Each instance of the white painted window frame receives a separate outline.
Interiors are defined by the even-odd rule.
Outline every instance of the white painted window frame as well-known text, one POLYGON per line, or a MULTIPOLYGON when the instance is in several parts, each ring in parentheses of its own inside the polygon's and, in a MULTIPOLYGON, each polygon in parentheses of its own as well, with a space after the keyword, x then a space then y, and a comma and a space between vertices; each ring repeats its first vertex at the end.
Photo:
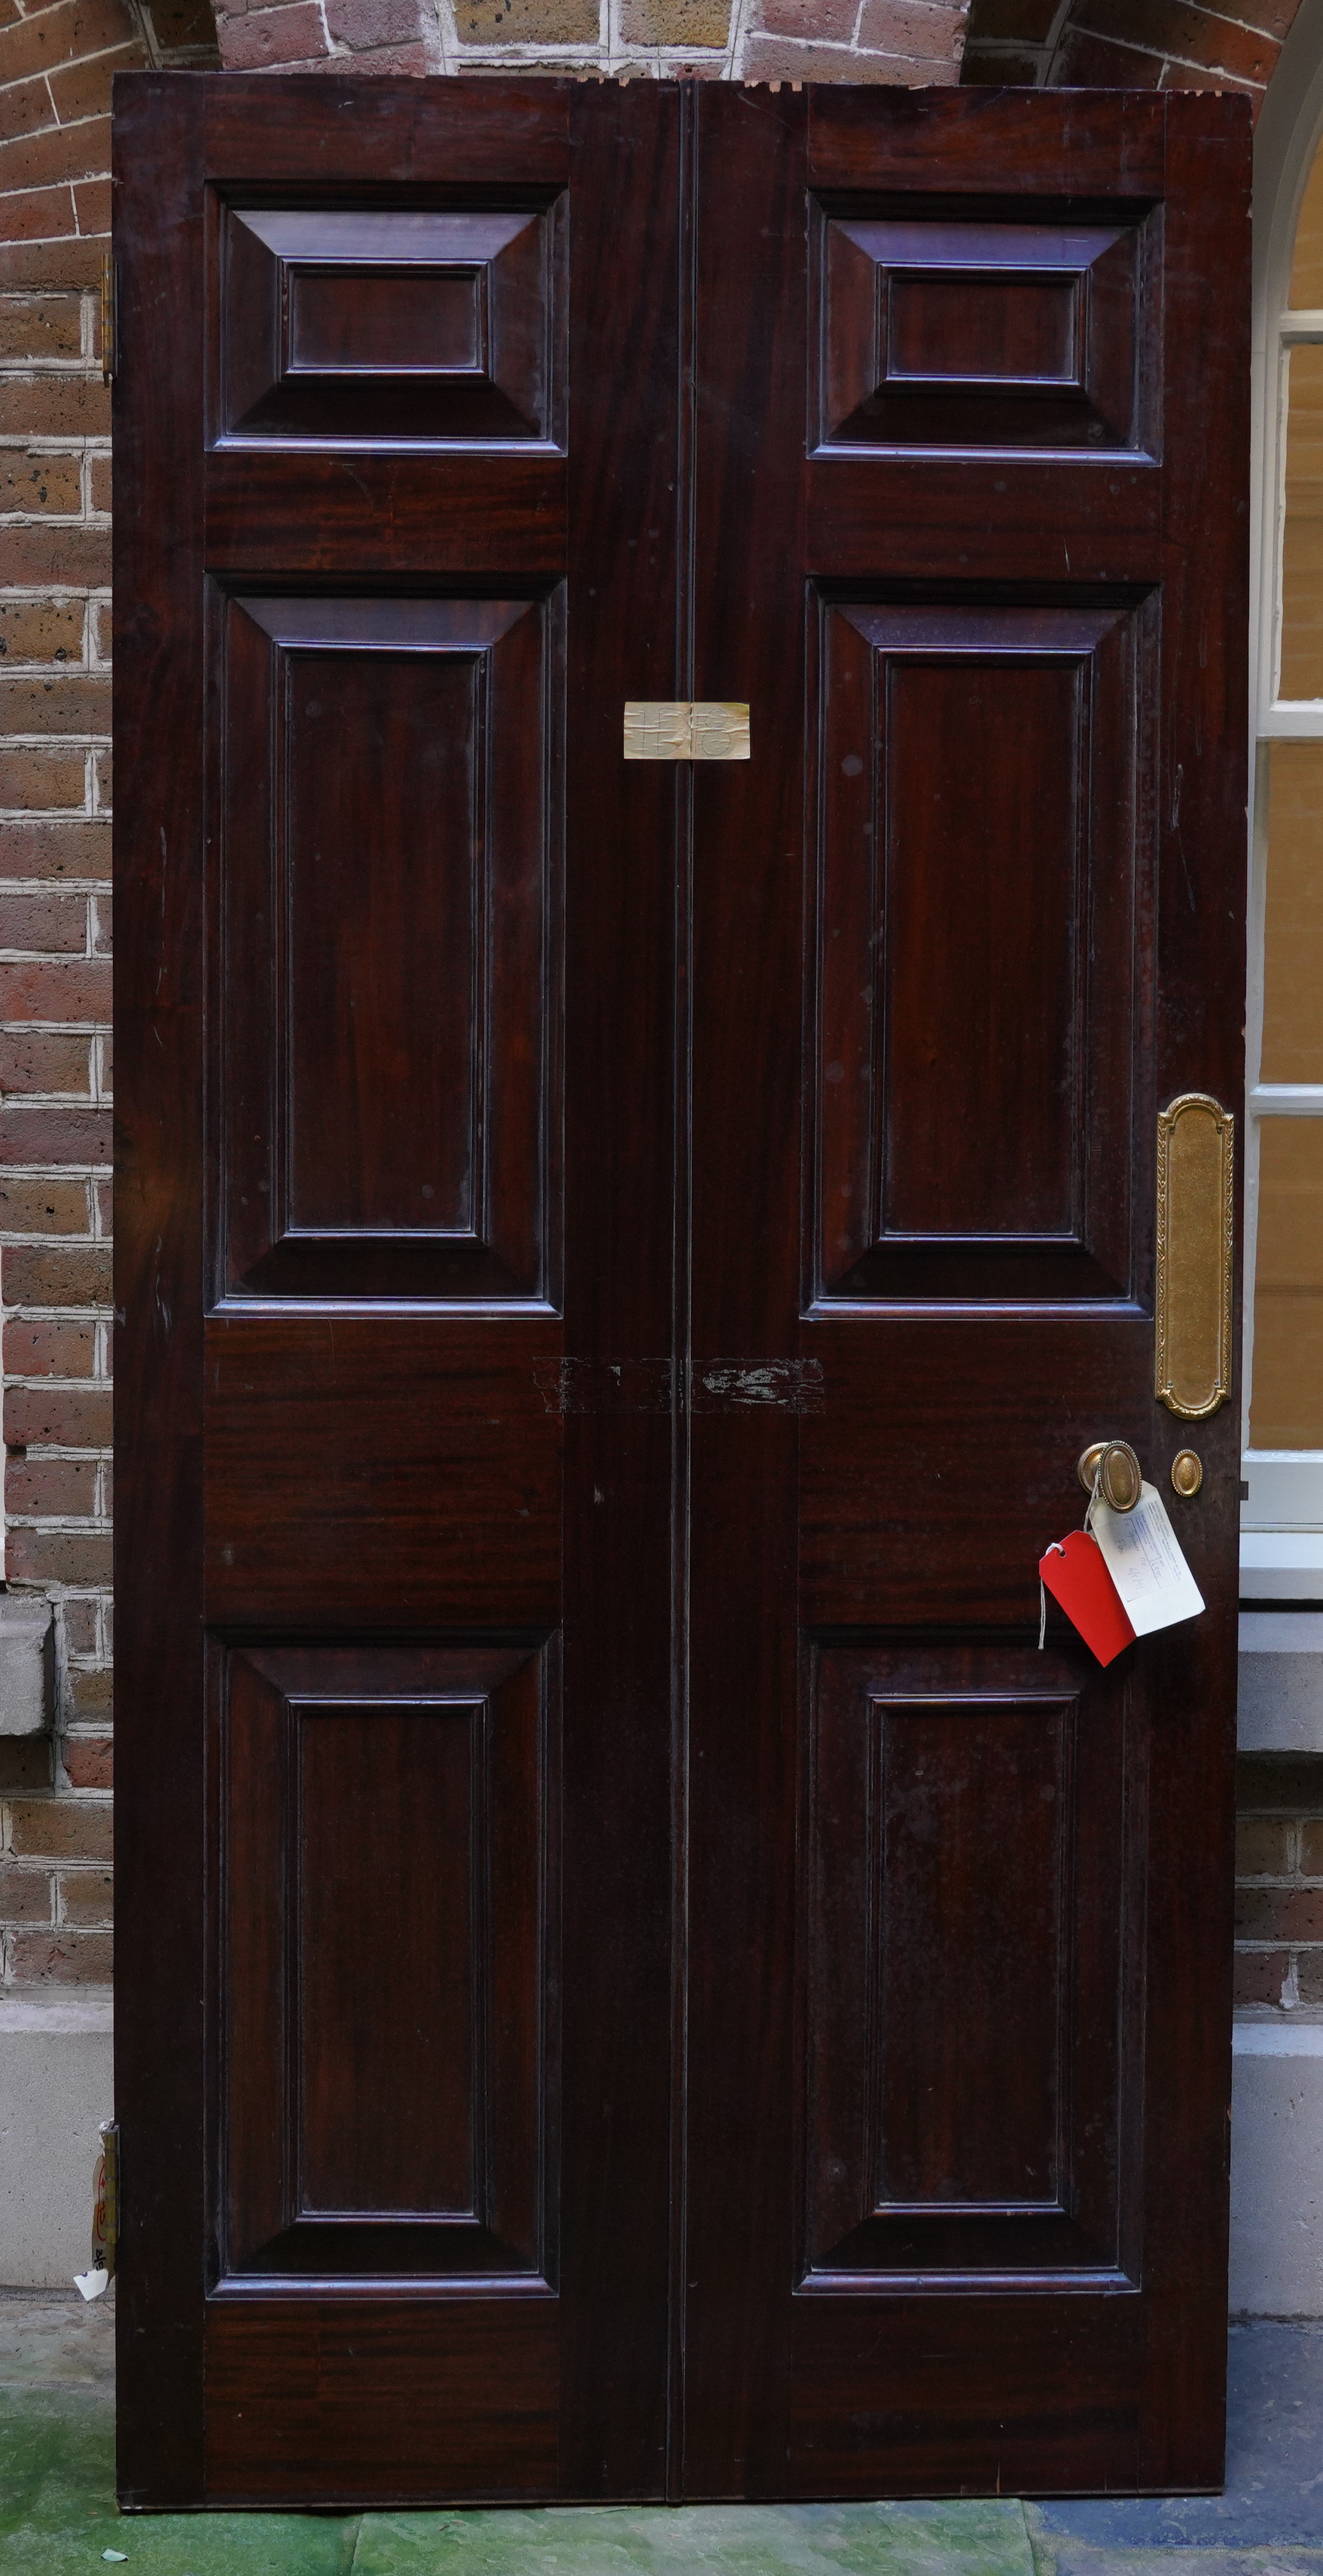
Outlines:
POLYGON ((1260 1138, 1266 1116, 1323 1116, 1323 1084, 1269 1084, 1261 1081, 1266 843, 1266 765, 1257 760, 1259 745, 1276 740, 1323 740, 1323 699, 1284 702, 1277 694, 1281 624, 1280 564, 1285 492, 1286 406, 1290 350, 1301 342, 1323 345, 1323 311, 1290 310, 1287 302, 1298 212, 1323 130, 1323 0, 1304 0, 1267 94, 1256 137, 1254 187, 1253 430, 1251 544, 1251 751, 1245 1167, 1246 1198, 1242 1472, 1249 1492, 1242 1509, 1241 1590, 1244 1600, 1323 1600, 1323 1451, 1255 1451, 1249 1444, 1260 1138))

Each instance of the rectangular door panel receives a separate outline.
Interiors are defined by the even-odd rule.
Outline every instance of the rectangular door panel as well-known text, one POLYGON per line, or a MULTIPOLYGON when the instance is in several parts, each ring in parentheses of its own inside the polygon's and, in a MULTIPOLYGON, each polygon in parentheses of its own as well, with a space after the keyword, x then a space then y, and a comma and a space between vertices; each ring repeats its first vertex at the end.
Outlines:
POLYGON ((531 1646, 370 1647, 234 1648, 224 1662, 221 1848, 225 1853, 223 2142, 228 2232, 220 2280, 247 2275, 374 2278, 545 2272, 551 2260, 555 2197, 558 1664, 552 1651, 531 1646))
POLYGON ((557 1007, 552 926, 559 917, 558 787, 559 616, 536 601, 304 598, 238 598, 225 603, 224 817, 217 962, 226 998, 216 1151, 225 1175, 221 1294, 465 1299, 546 1297, 556 1268, 557 1007))
POLYGON ((1142 1930, 1144 1866, 1143 1754, 1125 1680, 1092 1674, 1078 1648, 1039 1657, 1016 1646, 866 1647, 820 1643, 813 1654, 807 1931, 807 2284, 950 2287, 958 2276, 987 2287, 1089 2274, 1123 2288, 1138 2254, 1133 2135, 1123 2124, 1142 2059, 1133 2012, 1136 1925, 1142 1930))

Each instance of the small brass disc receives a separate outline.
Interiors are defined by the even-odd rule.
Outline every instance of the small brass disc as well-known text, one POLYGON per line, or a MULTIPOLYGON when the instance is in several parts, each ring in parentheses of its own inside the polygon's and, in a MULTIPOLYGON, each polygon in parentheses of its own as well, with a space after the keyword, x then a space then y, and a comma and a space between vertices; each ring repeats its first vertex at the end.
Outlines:
POLYGON ((1174 1491, 1183 1498, 1192 1498, 1200 1490, 1203 1479, 1202 1463, 1197 1453, 1190 1449, 1181 1449, 1173 1460, 1171 1468, 1171 1480, 1174 1491))

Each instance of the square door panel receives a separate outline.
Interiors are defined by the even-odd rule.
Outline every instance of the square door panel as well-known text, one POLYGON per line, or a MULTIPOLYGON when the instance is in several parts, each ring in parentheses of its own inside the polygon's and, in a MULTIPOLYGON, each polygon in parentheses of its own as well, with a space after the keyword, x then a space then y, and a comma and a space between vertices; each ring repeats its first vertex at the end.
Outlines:
POLYGON ((552 1270, 554 808, 552 690, 558 683, 558 608, 536 601, 246 597, 223 603, 225 683, 221 935, 226 997, 216 1151, 220 1167, 221 1294, 535 1299, 548 1293, 552 1270))
POLYGON ((223 217, 220 281, 220 436, 226 440, 311 444, 428 442, 558 444, 563 391, 563 226, 559 207, 396 210, 369 207, 227 208, 223 217))
POLYGON ((228 1868, 222 1935, 225 2270, 235 2276, 542 2273, 548 2258, 546 2160, 554 2059, 555 1667, 551 1652, 532 1645, 428 1647, 338 1646, 235 1648, 226 1659, 220 1790, 228 1868))
POLYGON ((1154 640, 1151 609, 1110 604, 834 601, 816 603, 818 734, 816 1208, 811 1293, 824 1299, 1079 1299, 1126 1295, 1133 1273, 1129 1106, 1132 1080, 1141 1082, 1142 993, 1136 975, 1136 920, 1148 899, 1146 747, 1135 730, 1136 669, 1154 640))
POLYGON ((1125 2274, 1134 2263, 1134 2173, 1127 2078, 1139 2043, 1126 2006, 1142 1915, 1143 1807, 1137 1733, 1124 1676, 1084 1671, 1085 1653, 1002 1646, 869 1647, 820 1645, 813 1659, 810 1833, 805 1892, 808 1969, 807 2285, 871 2276, 1125 2274))
POLYGON ((947 210, 917 215, 912 201, 903 214, 814 208, 814 277, 818 302, 817 440, 822 445, 949 448, 1124 449, 1139 446, 1147 393, 1142 362, 1149 334, 1143 304, 1142 221, 1082 221, 1052 214, 1024 222, 947 210))

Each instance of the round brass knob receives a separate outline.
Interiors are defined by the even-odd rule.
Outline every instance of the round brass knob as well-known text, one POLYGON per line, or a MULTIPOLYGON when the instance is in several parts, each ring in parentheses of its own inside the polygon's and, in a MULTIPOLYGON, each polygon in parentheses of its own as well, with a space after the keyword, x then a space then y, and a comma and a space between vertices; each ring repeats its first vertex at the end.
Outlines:
POLYGON ((1136 1452, 1130 1444, 1122 1440, 1093 1442, 1082 1454, 1076 1464, 1079 1483, 1092 1496, 1096 1482, 1102 1497, 1114 1511, 1121 1513, 1131 1510, 1140 1499, 1142 1487, 1142 1473, 1136 1452))
POLYGON ((1171 1469, 1171 1480, 1174 1491, 1183 1498, 1191 1498, 1199 1492, 1203 1479, 1202 1463, 1197 1453, 1190 1449, 1181 1449, 1173 1459, 1171 1469))

